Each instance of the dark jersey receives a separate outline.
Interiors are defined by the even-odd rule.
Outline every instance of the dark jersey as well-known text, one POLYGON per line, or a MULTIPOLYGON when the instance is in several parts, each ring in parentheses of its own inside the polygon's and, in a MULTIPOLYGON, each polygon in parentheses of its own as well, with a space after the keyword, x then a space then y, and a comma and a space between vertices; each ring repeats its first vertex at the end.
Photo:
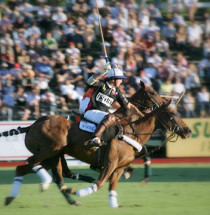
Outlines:
POLYGON ((119 88, 111 88, 108 84, 107 82, 100 81, 98 82, 97 82, 91 86, 94 90, 94 92, 91 97, 91 100, 92 104, 90 109, 95 109, 103 111, 108 112, 112 105, 115 101, 119 102, 119 103, 122 107, 127 106, 128 102, 127 98, 120 92, 119 88))

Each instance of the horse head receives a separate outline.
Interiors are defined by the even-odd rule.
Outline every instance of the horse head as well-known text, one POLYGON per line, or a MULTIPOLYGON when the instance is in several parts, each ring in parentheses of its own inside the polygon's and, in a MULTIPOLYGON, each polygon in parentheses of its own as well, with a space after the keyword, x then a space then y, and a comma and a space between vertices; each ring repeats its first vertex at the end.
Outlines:
POLYGON ((184 122, 181 118, 172 107, 169 106, 171 102, 171 100, 168 101, 166 100, 165 99, 161 107, 157 109, 153 112, 153 115, 156 117, 158 125, 162 130, 167 130, 173 133, 178 135, 182 138, 189 138, 191 135, 191 131, 190 129, 184 122))
POLYGON ((140 111, 147 113, 159 107, 163 104, 164 100, 152 87, 146 86, 141 80, 140 83, 141 88, 133 95, 131 97, 129 100, 129 102, 130 102, 136 106, 140 111))

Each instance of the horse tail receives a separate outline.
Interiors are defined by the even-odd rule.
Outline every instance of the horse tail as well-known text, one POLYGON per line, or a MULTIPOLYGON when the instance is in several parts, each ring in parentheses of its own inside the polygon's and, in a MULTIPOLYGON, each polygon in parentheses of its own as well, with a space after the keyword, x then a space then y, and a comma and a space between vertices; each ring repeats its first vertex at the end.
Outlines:
POLYGON ((0 133, 0 137, 5 136, 6 137, 10 136, 17 135, 28 132, 31 126, 25 127, 20 127, 20 126, 16 129, 12 129, 8 131, 3 131, 5 132, 0 133))

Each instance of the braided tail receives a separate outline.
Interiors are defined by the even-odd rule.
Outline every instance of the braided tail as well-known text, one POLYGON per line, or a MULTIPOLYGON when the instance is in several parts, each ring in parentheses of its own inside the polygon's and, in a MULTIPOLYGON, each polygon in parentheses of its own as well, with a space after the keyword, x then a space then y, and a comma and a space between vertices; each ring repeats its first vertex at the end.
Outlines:
POLYGON ((29 127, 19 127, 16 129, 12 129, 8 131, 3 131, 5 132, 0 133, 0 137, 5 136, 6 137, 20 134, 28 132, 31 126, 27 126, 29 127))

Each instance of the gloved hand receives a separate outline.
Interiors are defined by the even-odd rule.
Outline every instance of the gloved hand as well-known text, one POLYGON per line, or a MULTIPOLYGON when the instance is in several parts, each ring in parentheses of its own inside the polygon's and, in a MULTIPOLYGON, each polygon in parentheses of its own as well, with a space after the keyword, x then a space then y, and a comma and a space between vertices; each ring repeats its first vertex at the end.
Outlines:
POLYGON ((104 70, 106 73, 110 70, 111 70, 111 66, 110 62, 107 62, 105 65, 104 70))

